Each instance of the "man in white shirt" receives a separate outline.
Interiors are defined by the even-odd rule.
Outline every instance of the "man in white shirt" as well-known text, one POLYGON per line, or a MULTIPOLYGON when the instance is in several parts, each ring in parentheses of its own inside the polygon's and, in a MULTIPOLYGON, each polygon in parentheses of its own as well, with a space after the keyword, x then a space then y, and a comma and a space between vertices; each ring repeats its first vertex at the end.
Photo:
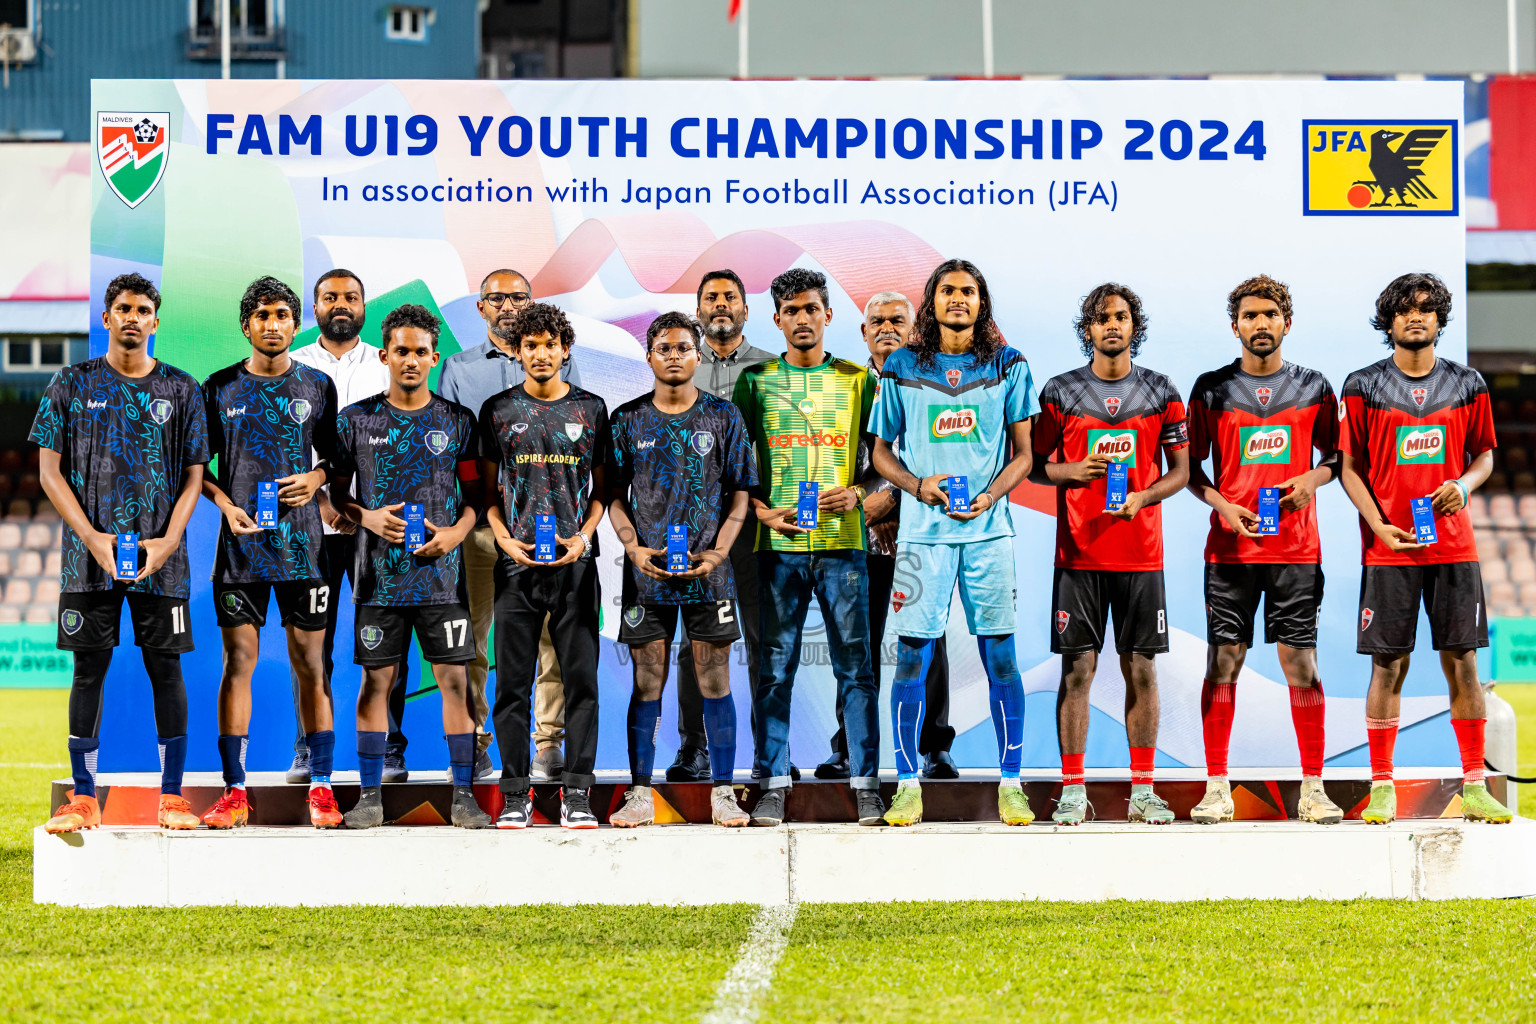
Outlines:
MULTIPOLYGON (((366 317, 364 286, 355 273, 344 269, 332 269, 321 276, 315 284, 312 310, 321 334, 315 343, 291 351, 291 358, 326 373, 336 385, 338 411, 362 399, 389 390, 389 374, 377 348, 358 339, 366 317)), ((324 489, 317 496, 325 535, 324 546, 331 597, 323 650, 328 689, 332 677, 336 616, 343 576, 350 582, 354 563, 356 524, 338 514, 324 489)), ((404 762, 405 738, 401 730, 409 658, 403 658, 389 700, 389 726, 383 782, 403 782, 408 778, 404 762)), ((287 773, 287 781, 296 784, 309 782, 308 754, 301 727, 295 743, 295 757, 287 773)), ((294 684, 295 717, 297 721, 298 694, 296 677, 294 684)))

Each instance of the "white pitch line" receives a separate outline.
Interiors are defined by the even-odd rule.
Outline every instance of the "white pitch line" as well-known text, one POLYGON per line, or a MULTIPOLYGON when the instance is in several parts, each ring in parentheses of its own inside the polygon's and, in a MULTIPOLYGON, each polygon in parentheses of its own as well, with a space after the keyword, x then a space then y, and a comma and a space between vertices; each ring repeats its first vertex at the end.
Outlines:
POLYGON ((0 769, 42 769, 61 770, 71 768, 68 764, 36 762, 0 762, 0 769))
POLYGON ((785 948, 798 908, 796 903, 763 905, 754 917, 749 933, 741 948, 737 959, 717 990, 713 1006, 701 1019, 701 1024, 752 1024, 761 1012, 760 1001, 771 987, 774 970, 785 948))

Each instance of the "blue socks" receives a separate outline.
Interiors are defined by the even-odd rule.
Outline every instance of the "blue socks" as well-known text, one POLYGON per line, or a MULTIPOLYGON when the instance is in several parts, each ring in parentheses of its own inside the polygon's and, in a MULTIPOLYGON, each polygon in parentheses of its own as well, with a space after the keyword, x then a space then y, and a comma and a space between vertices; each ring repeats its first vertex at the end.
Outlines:
POLYGON ((903 780, 915 780, 918 775, 918 739, 923 718, 927 675, 932 660, 935 643, 933 638, 899 637, 898 657, 890 694, 893 733, 898 777, 903 780))
MULTIPOLYGON (((660 720, 661 700, 645 701, 639 699, 638 694, 632 692, 627 715, 628 749, 633 786, 650 786, 655 756, 656 739, 660 720)), ((708 711, 706 702, 706 728, 708 711)))
POLYGON ((382 785, 382 773, 387 734, 383 732, 358 731, 356 735, 361 788, 378 787, 382 785))
POLYGON ((162 794, 180 795, 187 747, 187 736, 181 735, 173 737, 157 737, 162 779, 162 794))
POLYGON ((711 777, 713 785, 729 785, 733 779, 736 745, 736 711, 733 698, 729 695, 719 698, 703 698, 703 720, 706 732, 711 768, 711 777))
POLYGON ((248 738, 244 735, 219 734, 217 742, 224 780, 226 788, 245 789, 246 783, 245 760, 248 738))
POLYGON ((306 734, 305 740, 310 756, 311 781, 310 788, 330 788, 335 740, 334 730, 322 730, 306 734))
POLYGON ((80 737, 70 736, 68 744, 75 796, 96 796, 96 776, 99 739, 95 737, 80 737))
MULTIPOLYGON (((471 732, 456 734, 445 734, 448 749, 452 783, 454 787, 467 787, 473 784, 473 767, 476 755, 475 746, 475 733, 471 732)), ((311 755, 313 765, 313 747, 311 755)))
POLYGON ((1017 667, 1013 634, 999 636, 977 636, 979 653, 989 680, 989 701, 998 747, 1002 779, 1019 778, 1022 755, 1024 711, 1024 696, 1021 677, 1017 667))

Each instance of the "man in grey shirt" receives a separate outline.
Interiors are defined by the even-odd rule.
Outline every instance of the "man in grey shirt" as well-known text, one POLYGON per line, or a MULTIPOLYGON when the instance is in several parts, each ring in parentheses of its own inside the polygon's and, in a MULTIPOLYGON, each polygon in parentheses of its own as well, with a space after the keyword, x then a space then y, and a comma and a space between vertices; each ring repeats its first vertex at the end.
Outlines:
MULTIPOLYGON (((697 293, 697 318, 704 328, 706 341, 693 381, 696 387, 731 402, 739 375, 749 366, 776 358, 776 354, 747 343, 742 333, 748 314, 743 283, 734 271, 725 269, 704 274, 697 293)), ((709 781, 711 776, 703 718, 703 707, 689 644, 681 644, 678 658, 679 752, 666 774, 668 782, 709 781)), ((756 529, 742 529, 730 554, 736 584, 738 617, 741 629, 751 692, 755 695, 758 682, 758 570, 754 547, 756 529)))
MULTIPOLYGON (((451 356, 444 362, 437 386, 438 395, 467 407, 477 418, 485 401, 523 382, 525 371, 513 352, 518 340, 510 327, 518 311, 532 304, 531 286, 526 277, 511 269, 494 270, 482 282, 477 307, 488 328, 486 342, 451 356)), ((477 734, 476 778, 490 770, 488 751, 490 736, 485 728, 490 706, 486 696, 489 662, 487 644, 493 618, 496 545, 483 515, 463 546, 470 614, 475 643, 475 660, 468 668, 469 695, 477 734)), ((537 781, 558 780, 563 769, 564 702, 562 680, 546 623, 539 647, 539 670, 534 703, 536 753, 530 774, 537 781)), ((561 379, 579 387, 579 375, 572 356, 561 369, 561 379)))

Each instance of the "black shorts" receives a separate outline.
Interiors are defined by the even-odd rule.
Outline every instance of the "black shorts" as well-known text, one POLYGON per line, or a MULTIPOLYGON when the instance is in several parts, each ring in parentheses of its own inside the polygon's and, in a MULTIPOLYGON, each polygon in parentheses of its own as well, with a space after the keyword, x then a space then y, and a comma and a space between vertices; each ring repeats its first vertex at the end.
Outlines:
POLYGON ((1121 571, 1057 568, 1054 574, 1053 588, 1051 646, 1052 653, 1071 654, 1102 651, 1106 624, 1113 615, 1117 653, 1157 654, 1169 651, 1163 570, 1121 571))
POLYGON ((1433 650, 1463 651, 1489 646, 1488 630, 1479 562, 1472 561, 1419 566, 1369 565, 1363 567, 1359 610, 1357 652, 1363 654, 1407 654, 1414 650, 1421 597, 1430 625, 1433 650))
POLYGON ((356 605, 355 611, 354 663, 374 667, 398 664, 409 648, 411 632, 413 628, 426 661, 433 664, 465 664, 475 660, 475 644, 468 611, 463 604, 403 606, 356 605))
POLYGON ((265 626, 270 596, 274 590, 282 626, 307 631, 322 631, 326 629, 332 588, 324 578, 292 581, 231 583, 214 582, 213 587, 217 623, 221 629, 244 625, 265 626))
POLYGON ((618 637, 620 643, 636 646, 660 640, 670 641, 674 637, 680 611, 685 633, 689 640, 717 644, 730 644, 741 637, 736 615, 736 604, 732 599, 716 602, 694 603, 683 605, 631 605, 625 608, 621 620, 618 637))
POLYGON ((1320 566, 1313 564, 1241 564, 1207 563, 1205 567, 1205 583, 1208 644, 1214 646, 1239 644, 1251 647, 1254 641, 1253 623, 1261 597, 1264 602, 1265 642, 1300 649, 1315 649, 1319 616, 1324 586, 1324 576, 1320 566))
POLYGON ((64 593, 60 595, 56 646, 62 650, 87 652, 115 649, 119 644, 119 625, 123 600, 127 600, 137 646, 169 654, 187 653, 194 650, 187 599, 130 591, 123 584, 116 584, 112 590, 81 593, 64 593))

